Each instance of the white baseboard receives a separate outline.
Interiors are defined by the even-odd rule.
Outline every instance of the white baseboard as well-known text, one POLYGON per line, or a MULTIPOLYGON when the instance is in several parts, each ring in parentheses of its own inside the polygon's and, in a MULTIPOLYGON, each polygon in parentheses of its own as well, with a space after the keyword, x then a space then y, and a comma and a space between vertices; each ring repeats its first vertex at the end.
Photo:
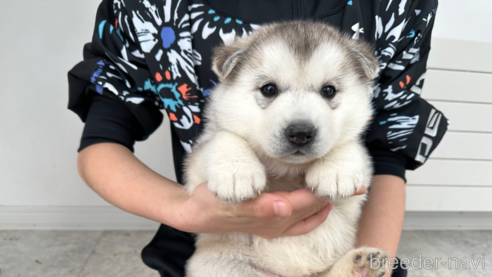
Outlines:
POLYGON ((492 212, 418 212, 414 211, 405 213, 404 230, 492 230, 492 212))
MULTIPOLYGON (((159 223, 133 215, 111 206, 55 206, 51 207, 23 206, 0 206, 0 230, 25 229, 52 230, 157 230, 159 223)), ((492 230, 492 212, 407 212, 405 217, 404 230, 492 230)))
POLYGON ((157 230, 159 223, 131 214, 111 206, 53 206, 49 207, 43 206, 0 206, 0 230, 4 229, 16 229, 63 230, 157 230))

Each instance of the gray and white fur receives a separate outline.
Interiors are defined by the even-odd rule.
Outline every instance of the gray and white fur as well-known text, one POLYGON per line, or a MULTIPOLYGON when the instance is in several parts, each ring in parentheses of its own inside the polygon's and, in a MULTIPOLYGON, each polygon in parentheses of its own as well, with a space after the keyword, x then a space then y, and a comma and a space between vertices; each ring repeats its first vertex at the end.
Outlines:
POLYGON ((237 203, 256 197, 260 192, 279 191, 291 191, 306 187, 319 196, 331 199, 335 204, 326 221, 309 233, 292 237, 283 237, 270 240, 244 233, 198 234, 196 244, 197 250, 187 264, 187 277, 298 277, 317 276, 322 277, 383 276, 385 269, 371 269, 369 258, 383 258, 388 256, 383 250, 372 248, 354 249, 357 223, 365 196, 350 196, 362 186, 369 187, 372 175, 370 159, 361 140, 361 134, 367 126, 372 114, 371 93, 378 67, 373 49, 366 43, 352 39, 326 24, 303 21, 268 24, 253 32, 249 37, 237 38, 232 44, 216 48, 213 60, 213 69, 221 81, 209 97, 205 114, 207 123, 203 132, 193 147, 193 153, 187 157, 185 165, 185 188, 191 194, 200 183, 208 181, 208 188, 225 202, 237 203), (265 96, 260 89, 270 83, 278 89, 275 95, 265 96), (333 86, 337 91, 331 99, 321 93, 325 86, 333 86))

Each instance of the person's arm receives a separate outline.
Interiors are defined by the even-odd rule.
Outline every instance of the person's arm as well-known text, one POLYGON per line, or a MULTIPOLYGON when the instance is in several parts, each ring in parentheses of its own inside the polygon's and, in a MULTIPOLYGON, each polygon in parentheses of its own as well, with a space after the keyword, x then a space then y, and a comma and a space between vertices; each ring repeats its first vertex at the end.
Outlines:
MULTIPOLYGON (((398 246, 402 230, 405 208, 405 185, 404 180, 399 177, 391 175, 375 175, 372 181, 370 192, 368 195, 368 199, 363 208, 361 217, 359 223, 356 247, 369 246, 375 247, 383 249, 389 253, 390 257, 396 257, 398 246)), ((389 271, 385 277, 389 277, 391 274, 389 271)))
POLYGON ((80 175, 89 186, 110 203, 124 210, 168 225, 184 231, 206 233, 241 231, 267 238, 273 238, 283 236, 293 236, 306 233, 314 229, 325 220, 332 206, 323 199, 318 198, 307 190, 303 189, 292 192, 264 193, 257 198, 236 206, 226 205, 210 193, 205 183, 198 188, 193 195, 189 195, 180 185, 156 173, 139 161, 128 148, 116 143, 98 143, 89 146, 80 151, 78 159, 78 167, 80 175))
MULTIPOLYGON (((373 96, 376 113, 367 133, 366 142, 374 162, 374 175, 368 199, 364 207, 359 224, 357 245, 379 247, 387 251, 391 257, 395 257, 401 234, 405 208, 405 170, 413 170, 422 165, 440 142, 447 128, 447 121, 445 116, 420 96, 425 76, 427 59, 430 51, 431 35, 437 8, 437 1, 418 0, 406 2, 404 7, 386 0, 379 3, 380 10, 376 18, 378 26, 386 26, 376 29, 376 50, 381 68, 373 96)), ((390 276, 392 272, 388 272, 386 277, 390 276)))
POLYGON ((102 197, 109 202, 118 207, 131 213, 151 219, 155 221, 176 226, 176 219, 173 218, 176 211, 174 206, 177 201, 184 198, 186 193, 181 189, 180 185, 156 173, 137 159, 130 150, 122 145, 115 143, 98 143, 89 146, 80 151, 78 158, 78 170, 81 177, 86 183, 102 197))

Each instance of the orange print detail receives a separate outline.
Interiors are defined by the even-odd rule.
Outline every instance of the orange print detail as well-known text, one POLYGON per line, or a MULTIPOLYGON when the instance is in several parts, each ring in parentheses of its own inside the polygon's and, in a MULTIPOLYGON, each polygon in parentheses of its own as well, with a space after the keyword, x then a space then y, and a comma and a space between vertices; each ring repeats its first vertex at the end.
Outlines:
POLYGON ((405 84, 401 81, 400 80, 399 84, 401 88, 404 88, 405 84))
POLYGON ((170 80, 171 78, 170 72, 167 70, 165 72, 165 76, 167 80, 170 80))
POLYGON ((175 114, 173 113, 169 113, 169 117, 171 121, 177 121, 178 120, 175 114))
POLYGON ((183 84, 177 88, 178 90, 182 95, 185 100, 188 100, 189 98, 187 92, 192 89, 185 83, 183 84))
POLYGON ((118 19, 115 19, 115 28, 119 27, 118 26, 118 19))
POLYGON ((156 80, 159 82, 163 79, 160 73, 158 71, 155 75, 156 80))
POLYGON ((198 116, 194 115, 193 114, 194 121, 196 124, 200 124, 201 120, 198 116))
POLYGON ((406 75, 406 84, 409 84, 411 80, 411 77, 408 75, 406 75))

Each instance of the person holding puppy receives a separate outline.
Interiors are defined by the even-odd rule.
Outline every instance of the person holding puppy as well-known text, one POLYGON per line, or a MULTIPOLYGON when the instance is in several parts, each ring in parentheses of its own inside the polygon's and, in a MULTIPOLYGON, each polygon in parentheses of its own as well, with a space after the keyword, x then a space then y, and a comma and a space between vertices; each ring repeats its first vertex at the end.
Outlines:
MULTIPOLYGON (((311 19, 332 25, 356 39, 364 39, 374 45, 380 68, 373 94, 373 103, 376 113, 364 140, 373 159, 375 176, 359 224, 357 246, 370 246, 384 249, 395 257, 403 223, 405 192, 405 169, 414 169, 423 164, 447 130, 447 119, 420 96, 430 47, 430 38, 438 1, 409 0, 393 1, 290 1, 280 4, 276 1, 253 0, 232 2, 223 0, 111 1, 104 0, 98 10, 93 40, 84 49, 84 60, 69 72, 70 108, 86 123, 79 150, 79 173, 86 183, 109 202, 129 212, 163 223, 155 237, 142 252, 143 261, 164 276, 184 276, 184 265, 195 249, 192 233, 245 232, 267 238, 305 234, 314 229, 329 216, 330 205, 307 190, 267 193, 238 205, 236 209, 225 207, 209 192, 205 183, 200 185, 191 196, 182 189, 182 161, 203 126, 202 113, 208 96, 217 82, 217 78, 211 70, 211 57, 214 46, 233 41, 235 36, 246 36, 265 23, 296 19, 311 19), (162 122, 160 109, 165 109, 171 121, 174 159, 177 183, 155 173, 139 161, 132 153, 134 142, 146 139, 162 122)), ((406 272, 398 267, 391 276, 405 276, 406 272)))

